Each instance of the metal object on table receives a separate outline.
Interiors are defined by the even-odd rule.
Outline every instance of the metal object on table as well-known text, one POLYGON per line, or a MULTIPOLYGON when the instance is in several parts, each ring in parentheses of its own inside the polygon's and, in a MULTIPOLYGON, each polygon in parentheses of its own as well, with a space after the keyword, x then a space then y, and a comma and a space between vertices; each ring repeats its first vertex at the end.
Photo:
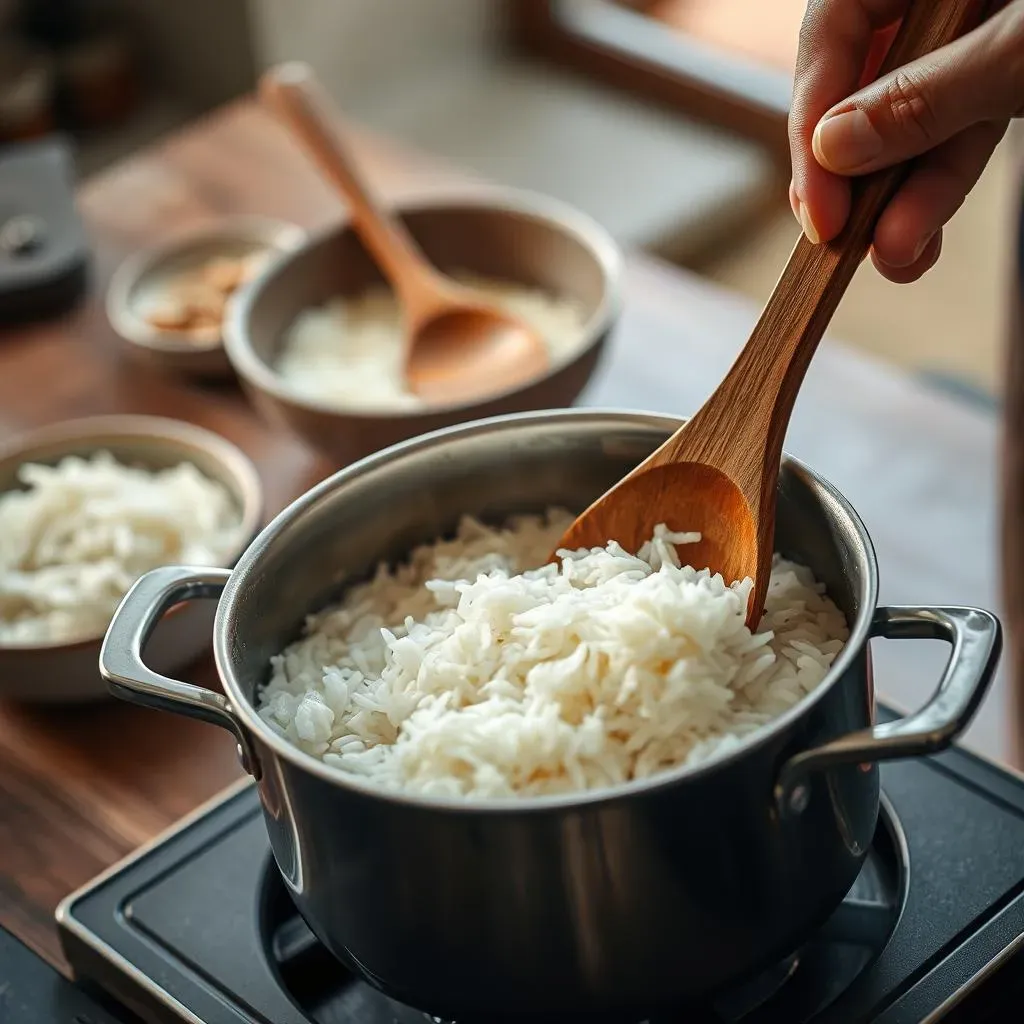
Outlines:
POLYGON ((44 140, 10 146, 0 157, 0 326, 56 317, 76 305, 85 292, 90 258, 89 245, 74 202, 74 163, 70 148, 61 138, 51 137, 44 140))
MULTIPOLYGON (((489 1016, 496 1004, 509 1014, 653 1011, 702 997, 796 948, 841 900, 858 874, 875 830, 879 804, 877 761, 946 746, 966 726, 991 677, 999 652, 999 622, 982 610, 877 611, 878 576, 869 537, 855 512, 836 490, 795 460, 786 460, 781 473, 776 546, 784 555, 809 566, 847 616, 851 636, 820 688, 722 758, 605 790, 510 801, 459 801, 391 793, 326 766, 272 731, 253 709, 269 660, 294 638, 306 615, 384 561, 395 562, 416 545, 447 534, 465 513, 490 521, 558 505, 575 511, 638 462, 680 425, 677 419, 641 414, 565 411, 500 418, 442 431, 373 456, 319 484, 285 511, 254 541, 227 582, 216 617, 214 648, 226 696, 215 719, 248 741, 276 859, 294 900, 331 952, 396 998, 444 1017, 489 1016), (866 644, 880 624, 893 635, 922 628, 956 639, 950 670, 922 717, 871 735, 874 700, 866 644), (668 935, 693 944, 683 959, 665 943, 668 935), (800 754, 826 761, 800 773, 800 754), (828 745, 853 735, 859 738, 845 748, 828 745), (417 957, 408 956, 410 936, 416 936, 417 957)), ((143 668, 139 656, 156 607, 176 602, 199 582, 187 570, 163 570, 140 581, 114 617, 101 654, 102 672, 122 697, 194 714, 215 698, 170 685, 143 668)))

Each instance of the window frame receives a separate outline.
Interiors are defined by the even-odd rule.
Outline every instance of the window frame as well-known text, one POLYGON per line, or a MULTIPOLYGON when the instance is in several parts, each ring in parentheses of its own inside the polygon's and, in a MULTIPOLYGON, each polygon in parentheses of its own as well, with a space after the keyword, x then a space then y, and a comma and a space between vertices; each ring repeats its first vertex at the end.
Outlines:
POLYGON ((512 42, 521 53, 568 68, 613 87, 683 112, 688 115, 761 142, 781 159, 789 160, 786 131, 791 83, 790 75, 685 37, 664 26, 639 17, 656 0, 607 0, 591 8, 577 0, 506 0, 506 18, 512 42))

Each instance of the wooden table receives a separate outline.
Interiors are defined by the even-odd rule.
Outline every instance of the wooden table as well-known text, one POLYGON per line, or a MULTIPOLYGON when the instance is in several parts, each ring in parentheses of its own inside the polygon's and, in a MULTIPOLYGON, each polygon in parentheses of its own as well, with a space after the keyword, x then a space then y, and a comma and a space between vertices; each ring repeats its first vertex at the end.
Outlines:
MULTIPOLYGON (((272 514, 329 470, 295 441, 263 426, 233 387, 206 388, 164 379, 123 363, 102 310, 104 285, 117 262, 137 246, 235 212, 266 213, 314 227, 340 216, 337 203, 274 124, 249 102, 242 101, 103 174, 80 190, 80 206, 95 245, 96 270, 89 300, 67 321, 18 331, 0 339, 0 438, 29 427, 74 416, 117 411, 171 415, 215 429, 245 449, 260 469, 272 514)), ((52 914, 59 899, 240 776, 233 744, 222 731, 174 716, 114 703, 67 710, 0 707, 0 922, 64 970, 52 914)), ((789 447, 833 479, 866 517, 883 567, 884 601, 996 603, 994 538, 996 424, 990 417, 927 391, 901 375, 832 343, 816 359, 793 421, 789 447), (936 552, 949 549, 961 555, 956 564, 937 563, 936 552)), ((626 310, 609 360, 583 400, 588 404, 691 412, 726 369, 757 314, 755 308, 690 276, 635 254, 628 258, 626 310)), ((360 152, 378 188, 391 197, 467 186, 468 176, 365 137, 360 152)), ((937 678, 941 652, 905 643, 882 646, 875 654, 880 692, 907 705, 923 701, 937 678)), ((1006 751, 1001 728, 1002 695, 997 688, 973 733, 975 743, 996 757, 1006 751)), ((212 665, 198 667, 193 678, 211 684, 212 665)))

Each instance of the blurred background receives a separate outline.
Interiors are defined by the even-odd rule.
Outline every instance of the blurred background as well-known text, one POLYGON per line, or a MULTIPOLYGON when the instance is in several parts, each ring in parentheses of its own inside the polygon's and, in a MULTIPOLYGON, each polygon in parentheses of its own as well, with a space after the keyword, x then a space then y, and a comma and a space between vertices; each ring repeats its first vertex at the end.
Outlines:
MULTIPOLYGON (((759 300, 765 298, 796 236, 785 195, 788 173, 784 126, 803 0, 411 0, 0 0, 0 131, 4 140, 32 137, 59 127, 79 137, 79 173, 89 174, 180 123, 250 89, 261 68, 282 58, 309 60, 345 110, 364 123, 499 181, 549 192, 591 213, 625 244, 640 246, 759 300)), ((915 288, 913 303, 874 274, 860 274, 833 325, 837 337, 930 376, 981 402, 997 401, 1015 193, 1006 144, 949 230, 943 261, 915 288)))

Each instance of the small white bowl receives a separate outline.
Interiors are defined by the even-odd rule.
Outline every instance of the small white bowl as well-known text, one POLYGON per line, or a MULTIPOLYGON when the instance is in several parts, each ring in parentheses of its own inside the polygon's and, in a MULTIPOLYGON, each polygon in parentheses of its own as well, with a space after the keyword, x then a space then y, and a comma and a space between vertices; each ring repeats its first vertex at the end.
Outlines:
MULTIPOLYGON (((224 568, 231 568, 259 530, 263 513, 262 487, 256 468, 242 451, 216 433, 172 419, 142 416, 110 416, 67 421, 28 433, 0 450, 0 494, 19 487, 17 472, 26 463, 55 464, 65 457, 107 450, 120 462, 159 469, 191 461, 203 474, 225 486, 236 502, 241 519, 240 542, 224 568)), ((66 643, 11 645, 0 642, 0 698, 29 702, 84 702, 107 696, 107 690, 97 667, 104 632, 66 643)), ((214 607, 211 602, 197 602, 172 609, 158 626, 145 657, 156 671, 170 675, 182 670, 204 653, 211 643, 214 607)))
MULTIPOLYGON (((268 266, 278 257, 301 246, 308 234, 297 225, 264 217, 247 216, 230 218, 213 228, 174 237, 160 244, 140 250, 125 260, 114 273, 107 292, 106 306, 109 323, 126 343, 125 351, 132 358, 163 371, 207 378, 230 377, 233 372, 224 350, 222 337, 201 341, 185 337, 182 332, 154 327, 144 316, 145 306, 177 276, 216 257, 240 258, 262 251, 269 252, 268 266)), ((250 285, 249 281, 230 297, 229 304, 250 285)))

